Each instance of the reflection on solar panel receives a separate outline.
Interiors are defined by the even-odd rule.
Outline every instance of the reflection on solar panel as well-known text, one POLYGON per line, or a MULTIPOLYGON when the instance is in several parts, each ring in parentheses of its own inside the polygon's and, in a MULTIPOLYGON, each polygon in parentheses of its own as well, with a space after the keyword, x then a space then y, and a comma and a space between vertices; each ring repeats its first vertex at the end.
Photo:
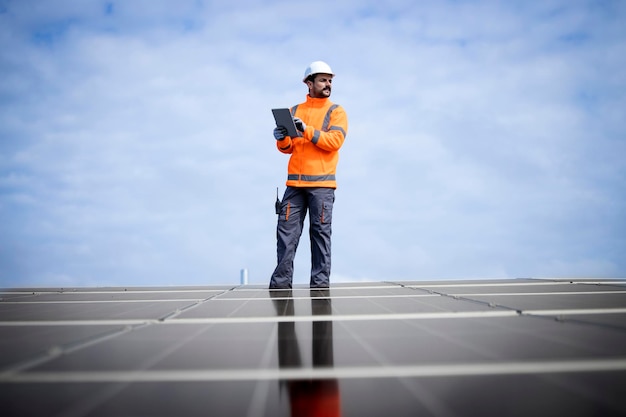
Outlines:
POLYGON ((514 280, 406 282, 336 284, 327 291, 297 287, 292 290, 272 291, 257 286, 144 288, 0 289, 0 398, 3 416, 318 416, 601 416, 626 414, 626 280, 550 280, 520 279, 514 280))

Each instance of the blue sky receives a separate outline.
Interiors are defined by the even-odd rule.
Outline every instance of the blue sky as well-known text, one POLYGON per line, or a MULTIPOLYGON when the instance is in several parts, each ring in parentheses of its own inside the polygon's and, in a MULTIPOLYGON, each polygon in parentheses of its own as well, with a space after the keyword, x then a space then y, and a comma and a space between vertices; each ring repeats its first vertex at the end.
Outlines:
MULTIPOLYGON (((291 106, 304 100, 306 91, 301 79, 308 62, 326 60, 336 72, 332 100, 346 108, 351 126, 340 157, 333 229, 333 262, 331 282, 539 277, 626 277, 626 3, 622 1, 326 1, 152 1, 19 0, 0 3, 0 286, 189 285, 239 283, 239 270, 247 267, 251 283, 266 284, 276 263, 274 200, 277 186, 284 193, 287 158, 275 149, 271 108, 291 106)), ((295 283, 308 283, 309 245, 305 231, 296 261, 295 283)))

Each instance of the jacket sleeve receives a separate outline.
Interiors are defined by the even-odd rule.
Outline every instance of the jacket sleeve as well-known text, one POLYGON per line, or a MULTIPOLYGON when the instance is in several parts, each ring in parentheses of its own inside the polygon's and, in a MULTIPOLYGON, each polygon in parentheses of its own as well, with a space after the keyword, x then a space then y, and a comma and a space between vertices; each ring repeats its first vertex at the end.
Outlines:
POLYGON ((291 154, 293 151, 293 142, 291 138, 292 137, 286 136, 284 139, 276 141, 277 149, 281 152, 287 154, 291 154))
POLYGON ((323 131, 315 129, 311 126, 307 126, 306 130, 303 135, 304 139, 309 140, 315 145, 320 148, 327 151, 336 151, 340 149, 344 142, 348 129, 348 123, 347 116, 344 110, 340 105, 332 111, 329 124, 327 130, 323 131))

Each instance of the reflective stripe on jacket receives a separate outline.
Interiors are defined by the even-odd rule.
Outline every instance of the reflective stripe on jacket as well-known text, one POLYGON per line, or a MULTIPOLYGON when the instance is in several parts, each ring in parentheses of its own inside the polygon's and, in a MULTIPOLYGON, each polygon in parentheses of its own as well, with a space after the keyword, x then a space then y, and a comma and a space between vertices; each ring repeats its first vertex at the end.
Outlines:
POLYGON ((277 142, 277 148, 282 152, 291 155, 288 165, 288 176, 286 185, 296 187, 323 187, 336 188, 335 174, 339 155, 338 151, 343 144, 347 133, 348 126, 347 115, 342 107, 332 103, 328 98, 313 98, 308 95, 306 101, 291 108, 292 115, 303 120, 307 127, 300 137, 287 137, 277 142))

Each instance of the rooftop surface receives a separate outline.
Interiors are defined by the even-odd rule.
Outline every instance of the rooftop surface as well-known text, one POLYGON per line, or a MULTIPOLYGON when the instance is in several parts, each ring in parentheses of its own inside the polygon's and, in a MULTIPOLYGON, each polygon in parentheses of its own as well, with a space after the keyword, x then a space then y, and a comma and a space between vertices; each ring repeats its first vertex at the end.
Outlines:
POLYGON ((296 287, 291 291, 273 291, 254 285, 234 286, 133 288, 0 288, 0 402, 3 416, 391 416, 595 416, 626 415, 626 280, 586 280, 514 279, 506 280, 354 283, 334 285, 327 291, 296 287))

